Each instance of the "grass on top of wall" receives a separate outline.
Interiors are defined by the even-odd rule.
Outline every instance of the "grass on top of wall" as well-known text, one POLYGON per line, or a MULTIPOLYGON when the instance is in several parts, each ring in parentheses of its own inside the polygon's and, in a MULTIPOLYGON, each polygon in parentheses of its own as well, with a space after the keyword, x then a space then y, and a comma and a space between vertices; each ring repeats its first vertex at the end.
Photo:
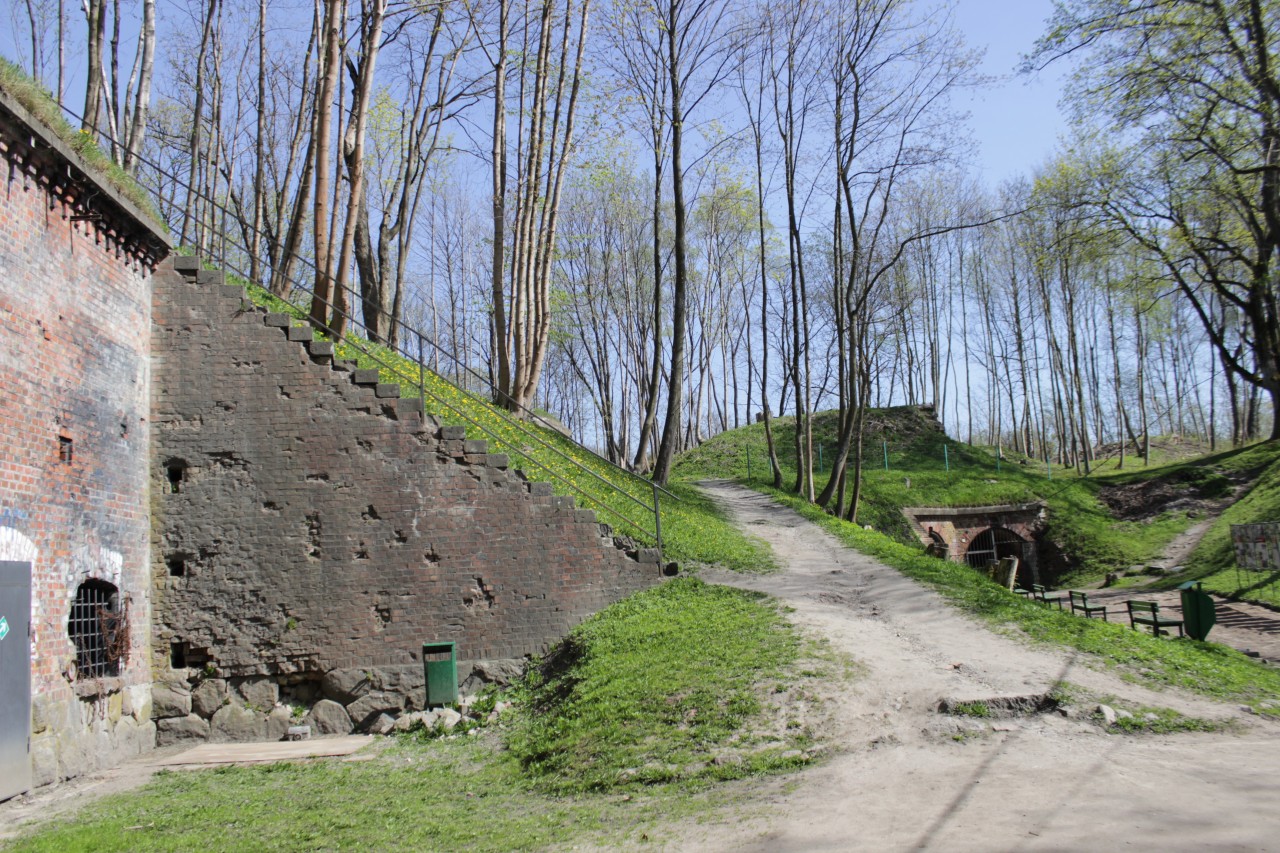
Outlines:
POLYGON ((88 165, 114 189, 131 202, 165 233, 168 229, 154 207, 150 194, 98 147, 92 135, 70 125, 65 118, 62 110, 49 92, 24 73, 17 65, 0 56, 0 89, 10 96, 50 130, 57 138, 79 154, 88 165))
MULTIPOLYGON (((491 452, 509 454, 511 468, 523 470, 531 480, 549 481, 557 494, 574 496, 580 505, 595 510, 600 521, 612 524, 616 534, 632 537, 650 546, 654 544, 653 491, 648 480, 621 471, 550 428, 517 419, 478 394, 461 388, 429 369, 420 370, 417 360, 350 333, 337 346, 338 357, 355 360, 360 367, 379 369, 382 381, 400 384, 402 396, 416 397, 420 374, 426 389, 425 410, 446 425, 466 426, 469 438, 489 440, 491 452)), ((676 498, 663 494, 659 499, 665 557, 687 563, 718 564, 737 571, 768 571, 775 563, 766 545, 749 538, 732 526, 716 506, 687 484, 677 483, 667 488, 676 498)), ((256 304, 293 316, 299 325, 306 323, 304 309, 274 296, 260 287, 240 281, 256 304)))

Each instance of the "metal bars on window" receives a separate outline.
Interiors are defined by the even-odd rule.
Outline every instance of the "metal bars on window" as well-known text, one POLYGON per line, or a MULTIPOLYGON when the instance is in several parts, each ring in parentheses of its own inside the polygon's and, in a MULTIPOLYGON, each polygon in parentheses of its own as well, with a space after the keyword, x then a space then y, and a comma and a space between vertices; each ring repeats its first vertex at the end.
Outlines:
POLYGON ((68 634, 76 648, 77 678, 84 679, 117 676, 128 651, 128 634, 127 615, 121 607, 118 590, 112 585, 103 581, 89 580, 80 585, 72 605, 68 621, 68 634))

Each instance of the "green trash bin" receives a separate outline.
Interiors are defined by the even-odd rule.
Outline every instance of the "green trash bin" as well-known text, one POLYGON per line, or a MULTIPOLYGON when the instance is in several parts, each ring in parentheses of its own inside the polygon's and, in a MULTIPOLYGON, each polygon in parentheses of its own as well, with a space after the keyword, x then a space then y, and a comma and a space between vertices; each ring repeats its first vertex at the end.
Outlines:
POLYGON ((1212 597, 1201 589, 1201 582, 1193 581, 1179 585, 1183 615, 1184 627, 1187 635, 1203 642, 1216 622, 1216 611, 1212 597))
POLYGON ((423 644, 423 658, 426 687, 426 703, 428 707, 443 706, 455 703, 458 697, 456 643, 451 641, 427 642, 423 644))

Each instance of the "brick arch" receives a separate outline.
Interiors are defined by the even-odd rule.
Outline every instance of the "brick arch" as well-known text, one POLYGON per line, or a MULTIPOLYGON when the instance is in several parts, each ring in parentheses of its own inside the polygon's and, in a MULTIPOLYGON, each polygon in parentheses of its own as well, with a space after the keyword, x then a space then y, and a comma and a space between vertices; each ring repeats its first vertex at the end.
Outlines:
POLYGON ((1010 556, 1025 559, 1024 547, 1027 541, 1009 528, 998 525, 993 525, 966 537, 969 541, 960 556, 971 566, 977 568, 985 568, 990 561, 1010 556))

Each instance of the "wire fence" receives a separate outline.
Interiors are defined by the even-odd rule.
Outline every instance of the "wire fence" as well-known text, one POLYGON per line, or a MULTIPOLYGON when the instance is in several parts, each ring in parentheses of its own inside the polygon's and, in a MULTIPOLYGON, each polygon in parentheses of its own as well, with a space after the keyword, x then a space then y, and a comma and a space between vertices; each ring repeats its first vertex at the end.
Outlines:
MULTIPOLYGON (((326 322, 308 320, 322 336, 359 352, 361 359, 390 374, 398 384, 409 386, 426 405, 486 436, 498 447, 604 516, 621 523, 633 533, 662 549, 661 496, 680 499, 658 484, 616 464, 566 435, 551 439, 524 421, 541 417, 499 391, 489 377, 460 362, 455 355, 420 330, 376 305, 375 330, 367 325, 369 304, 355 288, 344 283, 330 300, 321 299, 324 317, 335 315, 364 335, 333 328, 326 322), (487 394, 498 422, 493 427, 471 415, 472 407, 456 403, 439 390, 441 383, 457 392, 477 397, 487 394), (622 504, 642 511, 647 520, 642 523, 562 473, 561 466, 622 504), (449 376, 426 366, 429 353, 438 367, 440 357, 453 364, 449 376), (593 463, 588 466, 558 445, 566 444, 593 463), (556 466, 536 458, 539 454, 558 460, 556 466), (600 472, 633 485, 629 490, 600 472), (359 312, 344 306, 360 306, 359 312)), ((181 221, 190 222, 193 207, 200 205, 202 262, 269 292, 247 270, 252 252, 246 241, 265 241, 268 235, 252 227, 226 205, 152 159, 140 156, 135 181, 154 197, 162 222, 174 233, 182 234, 181 221)), ((292 259, 296 272, 288 277, 288 297, 269 300, 303 323, 318 297, 304 275, 309 271, 314 282, 317 268, 310 259, 296 254, 292 259)), ((64 107, 64 112, 77 123, 81 118, 64 107)))

